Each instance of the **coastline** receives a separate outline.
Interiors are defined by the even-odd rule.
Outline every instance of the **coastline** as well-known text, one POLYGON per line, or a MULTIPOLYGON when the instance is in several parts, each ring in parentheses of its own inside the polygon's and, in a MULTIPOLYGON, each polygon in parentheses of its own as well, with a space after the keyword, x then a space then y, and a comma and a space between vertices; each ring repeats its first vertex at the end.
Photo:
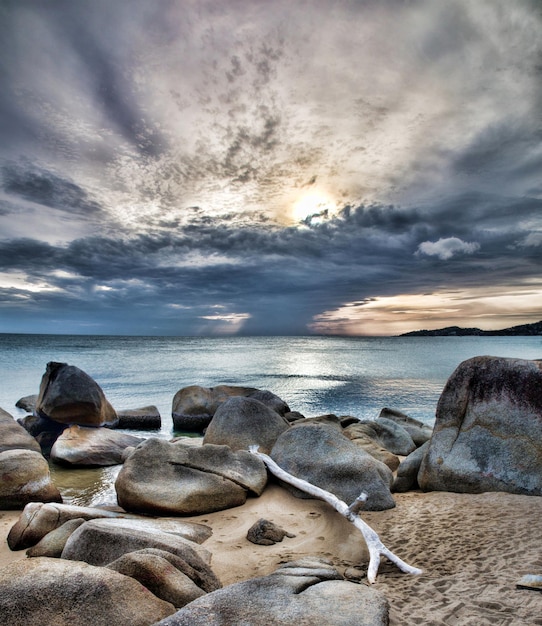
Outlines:
MULTIPOLYGON (((449 625, 486 625, 499 626, 542 625, 542 592, 516 588, 516 582, 525 574, 542 573, 542 554, 539 547, 540 512, 542 508, 542 497, 498 493, 468 494, 415 491, 394 495, 398 506, 386 511, 361 513, 362 518, 377 531, 385 545, 410 564, 424 569, 420 576, 406 575, 384 559, 380 565, 376 586, 390 601, 390 626, 449 625)), ((271 573, 281 563, 309 555, 318 555, 330 559, 341 572, 355 573, 367 566, 367 549, 359 532, 324 502, 295 498, 280 486, 270 483, 260 498, 251 498, 242 506, 204 515, 178 518, 206 524, 213 529, 213 535, 202 545, 212 552, 212 567, 224 585, 271 573), (248 528, 262 517, 272 521, 296 536, 271 546, 254 545, 245 538, 248 528)), ((25 557, 25 551, 11 552, 6 543, 7 534, 21 511, 0 511, 0 566, 25 557)))

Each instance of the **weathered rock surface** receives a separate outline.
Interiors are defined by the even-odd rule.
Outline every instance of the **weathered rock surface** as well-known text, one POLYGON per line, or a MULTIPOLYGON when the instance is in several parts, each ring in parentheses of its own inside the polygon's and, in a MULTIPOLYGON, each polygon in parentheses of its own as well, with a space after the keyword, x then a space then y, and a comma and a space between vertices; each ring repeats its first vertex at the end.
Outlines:
POLYGON ((415 489, 419 487, 417 479, 418 473, 423 459, 429 447, 429 441, 427 441, 405 458, 400 464, 397 470, 395 478, 392 487, 392 492, 396 492, 403 493, 415 489))
POLYGON ((8 533, 7 542, 10 549, 14 551, 28 548, 35 545, 50 532, 61 526, 66 522, 73 519, 81 518, 85 520, 99 518, 115 518, 124 517, 126 514, 93 507, 82 507, 64 504, 33 502, 26 505, 18 519, 8 533))
POLYGON ((417 448, 408 432, 401 426, 393 421, 383 418, 379 418, 376 420, 364 420, 347 428, 354 429, 358 433, 364 433, 371 438, 383 448, 396 455, 406 456, 417 448))
POLYGON ((94 519, 107 519, 114 520, 117 525, 135 530, 166 532, 201 544, 213 534, 211 528, 203 524, 182 521, 177 519, 159 519, 147 518, 94 507, 83 507, 61 504, 53 504, 31 503, 26 506, 17 521, 11 529, 8 535, 8 544, 11 550, 21 550, 35 545, 44 537, 70 520, 77 519, 89 520, 94 519))
MULTIPOLYGON (((186 568, 186 562, 166 551, 153 549, 148 549, 128 553, 106 566, 109 568, 137 580, 158 597, 178 608, 183 607, 190 602, 206 594, 206 592, 200 587, 182 570, 186 568), (179 562, 179 568, 174 565, 175 561, 179 562)), ((208 589, 213 592, 217 587, 208 589)))
POLYGON ((114 428, 123 429, 151 430, 157 430, 161 428, 161 416, 157 407, 152 405, 140 408, 120 410, 117 413, 118 422, 114 425, 114 428))
POLYGON ((59 464, 71 466, 109 466, 123 463, 123 451, 129 447, 135 447, 144 440, 126 433, 118 432, 105 428, 93 428, 74 425, 63 431, 52 447, 50 455, 52 460, 59 464))
MULTIPOLYGON (((295 476, 301 478, 334 494, 349 505, 364 491, 368 496, 364 509, 369 510, 381 510, 393 508, 395 504, 390 489, 394 476, 388 467, 363 451, 342 434, 342 427, 324 423, 309 423, 298 423, 286 431, 278 438, 270 454, 271 458, 283 469, 295 476)), ((311 497, 293 487, 285 485, 288 490, 298 497, 304 498, 311 497)))
POLYGON ((172 417, 175 430, 194 431, 203 432, 210 422, 219 406, 231 397, 253 397, 281 415, 285 414, 290 410, 287 404, 277 396, 268 391, 245 387, 222 385, 210 388, 194 385, 180 389, 175 395, 172 404, 172 417))
POLYGON ((82 518, 77 518, 68 521, 46 535, 34 546, 28 549, 26 553, 28 557, 43 557, 60 558, 66 543, 70 535, 80 526, 86 521, 82 518))
POLYGON ((52 482, 48 464, 42 454, 33 450, 15 449, 5 451, 0 453, 0 509, 21 509, 30 502, 62 502, 61 494, 52 482))
POLYGON ((14 419, 12 415, 0 408, 0 453, 8 450, 21 449, 32 450, 41 454, 41 449, 39 443, 14 419))
POLYGON ((237 623, 246 626, 299 626, 324 623, 328 626, 387 626, 389 606, 384 596, 373 587, 347 582, 329 563, 317 558, 311 559, 307 558, 284 565, 268 576, 256 578, 230 585, 194 601, 173 615, 159 622, 156 626, 230 626, 237 623))
POLYGON ((78 368, 64 363, 49 362, 46 367, 46 371, 42 378, 36 409, 39 415, 43 415, 57 422, 70 425, 75 424, 86 426, 102 426, 108 424, 113 424, 118 420, 113 408, 106 398, 100 386, 87 374, 78 368))
POLYGON ((81 626, 149 626, 176 611, 172 604, 160 600, 134 579, 109 569, 91 566, 84 563, 41 557, 16 561, 0 569, 0 619, 3 626, 61 626, 70 624, 81 626))
POLYGON ((343 434, 362 450, 389 467, 392 472, 398 468, 400 463, 400 459, 383 447, 371 436, 365 430, 363 425, 352 424, 343 429, 343 434))
POLYGON ((274 523, 268 520, 261 518, 247 531, 247 539, 254 544, 263 545, 272 545, 281 542, 284 537, 292 538, 296 536, 284 530, 274 523))
POLYGON ((17 420, 18 423, 31 435, 35 438, 40 447, 42 454, 49 456, 53 445, 58 437, 68 426, 54 421, 44 416, 34 415, 29 415, 17 420))
POLYGON ((475 493, 498 491, 531 495, 542 495, 542 361, 533 361, 485 356, 470 359, 461 363, 448 380, 438 402, 433 436, 418 475, 418 481, 422 489, 475 493))
POLYGON ((260 401, 250 397, 232 397, 221 404, 216 411, 206 431, 204 438, 204 444, 228 445, 232 450, 248 450, 250 445, 258 445, 261 452, 268 454, 279 435, 290 427, 290 423, 283 417, 260 401))
POLYGON ((34 412, 36 408, 38 396, 37 394, 30 394, 32 395, 25 396, 21 398, 16 402, 15 406, 30 413, 34 412))
POLYGON ((166 551, 182 559, 186 564, 184 572, 202 588, 211 589, 216 589, 220 587, 220 583, 210 567, 211 553, 199 544, 167 532, 149 531, 118 526, 114 520, 102 519, 94 519, 86 522, 71 534, 62 553, 62 559, 78 561, 83 561, 92 565, 104 566, 118 559, 128 553, 150 548, 166 551))
POLYGON ((246 451, 233 451, 227 446, 204 445, 200 447, 187 446, 181 443, 171 443, 158 439, 149 439, 138 447, 125 462, 117 478, 115 485, 119 504, 126 510, 138 513, 162 515, 195 515, 224 509, 244 504, 249 493, 260 496, 267 482, 267 471, 262 461, 246 451))
POLYGON ((432 432, 433 431, 432 427, 403 413, 400 411, 388 408, 383 408, 380 413, 379 418, 377 418, 377 422, 382 418, 395 422, 404 428, 409 434, 418 448, 431 438, 432 432))

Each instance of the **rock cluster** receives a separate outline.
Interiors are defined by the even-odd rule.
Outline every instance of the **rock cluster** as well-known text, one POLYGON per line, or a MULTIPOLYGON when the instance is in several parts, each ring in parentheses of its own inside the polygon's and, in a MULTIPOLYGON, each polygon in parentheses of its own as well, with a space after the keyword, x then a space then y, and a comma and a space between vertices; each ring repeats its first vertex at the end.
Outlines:
POLYGON ((14 420, 13 416, 0 408, 0 474, 2 478, 0 482, 0 509, 15 509, 24 507, 28 503, 33 501, 52 502, 61 502, 62 498, 58 490, 52 482, 48 464, 42 455, 40 446, 30 434, 14 420))
POLYGON ((27 505, 8 535, 8 544, 12 550, 27 549, 27 559, 0 570, 0 613, 6 626, 37 623, 32 613, 37 610, 36 598, 43 598, 45 593, 55 595, 42 615, 41 626, 65 623, 87 624, 88 615, 92 615, 95 624, 119 625, 129 623, 150 625, 188 603, 222 586, 210 566, 211 554, 200 545, 211 535, 211 529, 205 525, 173 520, 150 519, 105 509, 54 504, 32 503, 27 505), (63 588, 58 594, 54 590, 54 583, 63 588), (140 607, 141 615, 133 617, 140 607), (68 584, 66 577, 75 579, 68 584), (21 578, 21 587, 15 583, 21 578), (108 600, 102 604, 105 594, 108 600))
MULTIPOLYGON (((291 411, 285 402, 270 392, 242 387, 185 387, 174 396, 173 417, 183 429, 207 431, 196 447, 181 440, 141 439, 109 429, 119 424, 157 424, 155 406, 124 414, 123 423, 96 383, 82 371, 66 364, 48 363, 38 398, 23 398, 25 407, 35 407, 35 413, 20 424, 0 408, 0 508, 25 508, 7 538, 11 550, 26 549, 28 558, 0 570, 0 614, 5 625, 70 623, 114 626, 126 623, 169 626, 196 625, 320 623, 323 613, 330 624, 387 624, 386 600, 372 588, 346 581, 331 564, 313 558, 284 564, 272 574, 222 588, 210 565, 211 555, 202 545, 212 532, 206 525, 140 517, 144 515, 196 515, 242 505, 248 497, 259 497, 269 480, 265 464, 247 450, 255 444, 283 469, 352 503, 363 491, 367 494, 365 510, 382 510, 395 506, 392 492, 419 488, 465 492, 501 491, 542 496, 542 362, 479 356, 461 363, 446 384, 438 403, 434 430, 396 410, 385 408, 376 420, 359 420, 351 416, 327 415, 309 419, 291 411), (115 485, 121 511, 63 505, 41 450, 49 448, 52 461, 70 466, 123 464, 115 485)), ((249 530, 248 539, 265 546, 290 535, 267 520, 261 520, 249 530)), ((306 494, 286 485, 299 498, 306 494)))

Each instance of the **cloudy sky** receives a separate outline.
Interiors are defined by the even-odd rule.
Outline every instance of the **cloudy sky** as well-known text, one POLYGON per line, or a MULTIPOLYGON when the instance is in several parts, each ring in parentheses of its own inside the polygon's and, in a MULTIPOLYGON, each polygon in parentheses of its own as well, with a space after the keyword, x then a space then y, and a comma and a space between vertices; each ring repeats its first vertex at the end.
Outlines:
POLYGON ((331 334, 392 335, 416 329, 454 325, 499 328, 542 320, 542 5, 536 0, 86 0, 0 0, 0 332, 199 335, 232 334, 331 334))

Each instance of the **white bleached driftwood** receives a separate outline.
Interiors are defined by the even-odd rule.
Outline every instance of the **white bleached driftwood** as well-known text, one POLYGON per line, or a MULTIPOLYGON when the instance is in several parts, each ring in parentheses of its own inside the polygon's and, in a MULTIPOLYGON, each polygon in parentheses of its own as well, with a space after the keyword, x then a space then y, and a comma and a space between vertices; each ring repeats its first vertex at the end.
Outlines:
POLYGON ((256 445, 249 447, 250 452, 260 458, 266 465, 270 472, 280 479, 315 497, 328 503, 353 524, 362 534, 369 550, 369 563, 367 577, 369 583, 375 583, 377 575, 381 556, 385 556, 396 565, 403 572, 416 575, 421 574, 422 570, 407 564, 384 545, 375 531, 359 517, 358 512, 367 498, 367 494, 363 493, 349 506, 333 494, 302 479, 295 477, 278 466, 269 456, 259 452, 256 445))

